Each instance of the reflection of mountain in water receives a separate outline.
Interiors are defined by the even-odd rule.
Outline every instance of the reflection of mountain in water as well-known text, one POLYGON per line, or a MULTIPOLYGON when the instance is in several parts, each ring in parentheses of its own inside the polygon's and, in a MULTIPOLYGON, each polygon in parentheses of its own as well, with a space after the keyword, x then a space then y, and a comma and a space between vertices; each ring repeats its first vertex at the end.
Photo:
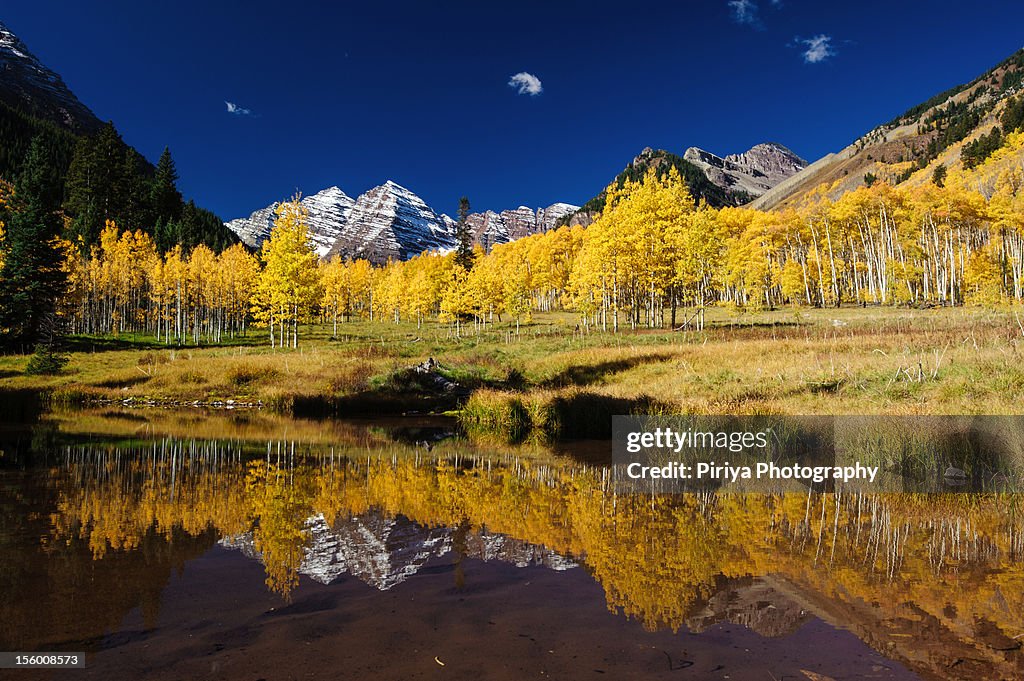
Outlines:
MULTIPOLYGON (((440 557, 452 550, 454 529, 446 527, 429 528, 413 522, 403 516, 387 517, 378 511, 372 511, 328 524, 321 513, 307 519, 304 530, 309 538, 298 572, 326 585, 347 572, 383 592, 407 580, 425 566, 430 559, 440 557)), ((485 561, 497 560, 521 567, 540 565, 560 571, 576 567, 577 563, 548 549, 503 535, 482 529, 469 532, 465 540, 465 556, 485 561)), ((255 547, 252 531, 243 534, 224 538, 218 543, 223 547, 240 550, 247 558, 262 559, 255 547)))

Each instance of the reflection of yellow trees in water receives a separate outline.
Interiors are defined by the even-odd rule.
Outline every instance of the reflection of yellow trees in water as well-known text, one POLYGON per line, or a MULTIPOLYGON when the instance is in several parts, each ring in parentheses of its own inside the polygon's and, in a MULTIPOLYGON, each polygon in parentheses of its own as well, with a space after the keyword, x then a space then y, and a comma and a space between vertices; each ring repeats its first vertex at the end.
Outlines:
POLYGON ((710 597, 716 576, 721 572, 728 548, 722 542, 721 529, 713 519, 701 512, 702 502, 694 495, 681 498, 629 496, 616 499, 600 508, 587 509, 584 513, 595 520, 586 524, 580 539, 585 545, 594 547, 587 554, 587 561, 605 591, 609 606, 641 620, 650 629, 665 625, 678 628, 696 600, 710 597))
POLYGON ((255 548, 261 554, 267 575, 266 583, 269 588, 287 596, 298 583, 298 570, 303 558, 303 550, 307 540, 304 524, 311 514, 316 476, 310 475, 300 469, 298 476, 295 469, 260 460, 249 462, 245 482, 245 496, 247 517, 255 520, 254 539, 255 548))
POLYGON ((55 540, 75 533, 88 538, 97 558, 110 549, 132 548, 151 526, 166 535, 177 525, 193 535, 211 526, 227 536, 251 531, 266 564, 268 587, 286 594, 295 586, 305 544, 304 522, 319 512, 331 523, 375 507, 429 526, 468 526, 506 534, 583 560, 605 591, 610 608, 640 620, 648 627, 679 627, 697 603, 711 595, 718 577, 777 574, 828 597, 889 607, 912 601, 917 609, 968 638, 977 621, 988 620, 1010 636, 1017 635, 1024 616, 1024 531, 1013 496, 824 494, 643 496, 614 494, 602 470, 568 462, 510 458, 422 459, 413 453, 361 460, 300 457, 285 462, 265 458, 247 464, 223 446, 180 443, 183 459, 170 452, 136 456, 110 449, 77 460, 69 454, 69 465, 52 471, 61 499, 53 521, 55 540))
POLYGON ((238 463, 238 451, 230 452, 221 444, 213 442, 188 442, 167 439, 139 448, 125 448, 92 446, 69 448, 66 453, 66 465, 53 471, 53 479, 60 489, 58 505, 51 518, 56 539, 79 537, 88 541, 95 557, 100 559, 107 551, 137 548, 150 527, 168 539, 176 526, 195 537, 213 526, 223 533, 238 533, 247 530, 244 514, 240 515, 245 499, 244 470, 238 463))

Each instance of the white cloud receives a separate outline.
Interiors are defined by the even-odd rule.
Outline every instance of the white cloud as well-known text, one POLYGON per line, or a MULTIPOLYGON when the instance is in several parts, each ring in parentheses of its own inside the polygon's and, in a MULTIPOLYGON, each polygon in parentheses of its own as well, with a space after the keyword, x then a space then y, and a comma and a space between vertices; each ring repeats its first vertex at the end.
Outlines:
POLYGON ((238 116, 247 116, 252 114, 252 111, 250 109, 244 108, 234 103, 229 101, 225 101, 228 113, 238 116))
POLYGON ((832 45, 832 36, 821 34, 814 37, 805 39, 797 39, 796 42, 807 47, 802 54, 805 62, 813 64, 821 62, 836 54, 836 52, 832 45))
POLYGON ((732 19, 738 23, 757 27, 761 26, 758 14, 758 7, 754 0, 730 0, 727 4, 732 14, 732 19))
POLYGON ((543 91, 541 80, 534 75, 527 72, 519 72, 512 76, 508 83, 509 86, 517 89, 518 94, 526 94, 532 96, 540 95, 543 91))

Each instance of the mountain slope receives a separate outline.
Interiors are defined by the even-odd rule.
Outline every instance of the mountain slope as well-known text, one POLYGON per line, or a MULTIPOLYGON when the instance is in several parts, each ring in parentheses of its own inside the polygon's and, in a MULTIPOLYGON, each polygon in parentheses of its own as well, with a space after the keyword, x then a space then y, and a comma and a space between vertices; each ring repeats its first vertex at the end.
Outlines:
POLYGON ((870 131, 843 149, 827 155, 781 183, 751 203, 751 207, 767 210, 797 205, 818 190, 833 199, 858 187, 878 181, 915 186, 931 182, 934 177, 949 170, 969 170, 981 160, 989 149, 990 136, 998 125, 1010 97, 1019 93, 1024 82, 1024 50, 1021 50, 969 83, 957 86, 937 95, 870 131))
MULTIPOLYGON (((628 181, 637 181, 643 178, 649 168, 655 168, 659 177, 663 177, 674 167, 686 182, 695 199, 703 199, 713 206, 735 205, 725 190, 709 180, 702 169, 682 157, 664 150, 657 150, 647 147, 640 152, 613 180, 608 186, 622 187, 628 181)), ((577 213, 591 217, 602 211, 606 200, 607 190, 602 190, 599 194, 585 203, 577 213)))
POLYGON ((373 262, 385 262, 390 259, 404 260, 430 249, 447 249, 455 246, 454 223, 448 216, 436 214, 418 195, 390 180, 383 185, 374 188, 361 195, 356 201, 346 223, 327 254, 328 258, 337 254, 344 258, 365 258, 373 262))
POLYGON ((13 32, 0 23, 0 179, 16 184, 29 148, 35 138, 39 138, 56 186, 53 210, 61 210, 70 221, 69 238, 84 237, 84 248, 91 246, 108 218, 124 229, 140 229, 152 235, 163 250, 178 242, 187 250, 201 242, 217 251, 237 241, 234 233, 224 227, 220 218, 183 198, 176 187, 177 174, 168 150, 163 185, 157 175, 157 168, 123 140, 112 123, 104 123, 70 91, 59 75, 42 64, 13 32))
MULTIPOLYGON (((315 248, 318 254, 323 258, 329 252, 344 226, 355 204, 354 200, 337 187, 331 187, 315 194, 301 199, 301 204, 305 207, 315 248)), ((278 215, 279 202, 255 211, 249 217, 236 219, 225 223, 228 228, 238 236, 243 243, 255 249, 259 247, 269 236, 278 215)))
POLYGON ((565 203, 555 203, 548 207, 535 210, 525 206, 520 206, 514 210, 506 210, 499 213, 492 211, 470 214, 467 219, 475 241, 487 248, 497 244, 506 243, 527 236, 548 231, 555 228, 562 221, 575 213, 580 207, 565 203))
POLYGON ((82 103, 66 85, 59 75, 42 64, 28 49, 22 41, 0 22, 0 102, 12 108, 40 119, 50 121, 76 133, 92 133, 97 131, 102 124, 92 111, 82 103))

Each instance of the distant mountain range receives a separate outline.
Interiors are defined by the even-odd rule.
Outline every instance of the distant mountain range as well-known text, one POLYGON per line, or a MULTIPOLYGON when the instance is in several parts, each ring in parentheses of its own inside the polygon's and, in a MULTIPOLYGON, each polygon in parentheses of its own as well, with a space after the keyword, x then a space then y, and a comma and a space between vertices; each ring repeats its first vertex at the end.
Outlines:
MULTIPOLYGON (((456 247, 455 220, 432 209, 416 194, 391 180, 364 193, 354 200, 337 187, 331 187, 301 200, 308 214, 313 244, 320 257, 364 258, 378 264, 393 259, 407 259, 427 250, 445 251, 456 247)), ((695 147, 688 148, 683 158, 662 150, 644 149, 613 182, 620 184, 627 179, 638 179, 653 165, 662 174, 672 167, 678 168, 697 197, 716 207, 742 204, 762 194, 804 168, 807 162, 780 144, 764 143, 743 153, 721 157, 695 147)), ((561 202, 537 209, 524 206, 499 212, 489 211, 469 215, 467 221, 476 242, 487 248, 568 224, 588 225, 603 206, 604 192, 583 207, 561 202)), ((247 245, 257 249, 268 238, 278 213, 278 202, 254 212, 249 216, 224 223, 247 245)))
MULTIPOLYGON (((312 240, 317 253, 322 257, 364 258, 377 264, 391 259, 405 260, 427 250, 448 251, 456 246, 456 221, 449 216, 437 213, 412 191, 390 180, 353 199, 338 187, 331 187, 300 200, 307 212, 312 240)), ((559 220, 574 213, 579 207, 564 203, 556 203, 546 208, 532 209, 524 206, 511 210, 470 214, 467 220, 476 241, 488 247, 554 228, 559 220)), ((251 213, 250 217, 237 219, 224 223, 248 245, 256 249, 268 238, 280 205, 276 203, 251 213)))

